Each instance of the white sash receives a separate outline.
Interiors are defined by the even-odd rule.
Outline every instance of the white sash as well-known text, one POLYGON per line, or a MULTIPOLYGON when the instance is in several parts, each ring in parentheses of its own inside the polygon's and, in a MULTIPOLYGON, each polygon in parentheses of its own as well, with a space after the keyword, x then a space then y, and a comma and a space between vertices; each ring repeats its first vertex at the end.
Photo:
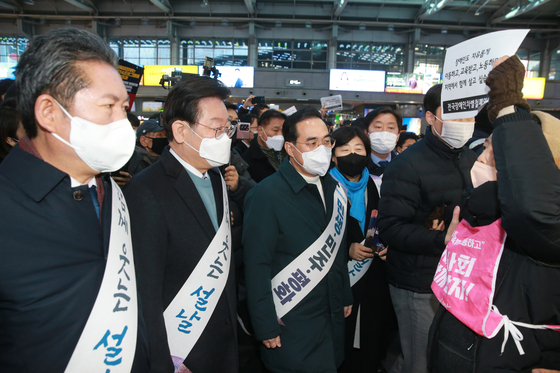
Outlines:
POLYGON ((130 220, 126 202, 121 190, 111 178, 112 192, 112 209, 110 239, 107 261, 101 285, 95 303, 65 371, 69 373, 107 372, 116 373, 129 373, 132 366, 136 348, 138 317, 138 311, 133 251, 129 224, 130 220))
POLYGON ((203 332, 217 305, 228 279, 231 260, 231 235, 229 206, 226 186, 222 178, 223 202, 223 216, 221 224, 210 244, 194 269, 175 297, 163 313, 171 355, 175 365, 182 363, 186 358, 203 332))
POLYGON ((277 317, 281 318, 306 297, 330 270, 338 252, 346 226, 346 219, 347 197, 339 184, 334 192, 333 213, 327 227, 319 238, 272 279, 272 291, 277 317))
MULTIPOLYGON (((365 274, 368 270, 374 258, 367 258, 362 261, 358 261, 353 259, 347 262, 348 274, 349 274, 350 286, 353 287, 365 274)), ((364 246, 365 239, 360 243, 364 246)))

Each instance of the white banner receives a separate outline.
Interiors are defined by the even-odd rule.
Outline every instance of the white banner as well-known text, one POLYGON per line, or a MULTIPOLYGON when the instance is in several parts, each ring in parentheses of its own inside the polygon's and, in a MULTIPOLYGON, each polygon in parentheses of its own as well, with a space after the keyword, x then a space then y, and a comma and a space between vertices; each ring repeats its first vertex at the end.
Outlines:
POLYGON ((228 279, 231 260, 231 235, 229 205, 226 185, 222 178, 223 202, 223 216, 221 224, 213 239, 195 268, 173 300, 164 312, 164 317, 170 351, 175 365, 182 363, 188 355, 200 337, 213 313, 225 287, 228 279))
POLYGON ((111 178, 112 192, 112 209, 110 239, 109 248, 105 271, 99 292, 90 315, 65 371, 69 373, 96 373, 100 372, 121 373, 130 373, 136 349, 138 317, 137 295, 133 253, 130 230, 128 209, 122 191, 111 178))
POLYGON ((273 298, 278 319, 282 317, 306 297, 329 271, 334 262, 345 232, 346 224, 347 197, 339 184, 334 192, 333 213, 327 227, 318 239, 302 253, 276 275, 271 281, 273 298))
POLYGON ((489 101, 487 94, 489 89, 486 85, 486 79, 493 66, 494 61, 505 55, 511 56, 515 53, 530 30, 506 30, 489 33, 463 42, 447 49, 443 70, 443 86, 441 97, 442 119, 453 119, 468 118, 476 116, 480 107, 489 101))

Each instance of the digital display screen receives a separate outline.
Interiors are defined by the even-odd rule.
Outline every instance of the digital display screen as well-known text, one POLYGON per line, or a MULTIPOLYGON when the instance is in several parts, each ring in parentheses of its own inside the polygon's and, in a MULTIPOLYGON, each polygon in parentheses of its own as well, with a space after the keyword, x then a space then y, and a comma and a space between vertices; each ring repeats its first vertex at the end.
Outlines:
POLYGON ((403 126, 406 125, 407 127, 406 131, 408 132, 412 132, 418 135, 420 135, 421 127, 421 118, 404 117, 403 120, 403 126))
POLYGON ((348 91, 373 92, 384 92, 385 86, 385 71, 358 70, 342 69, 330 69, 329 90, 348 91))
MULTIPOLYGON (((215 66, 221 75, 218 80, 222 81, 227 87, 238 88, 254 88, 254 67, 250 66, 215 66)), ((203 66, 199 66, 199 75, 203 75, 203 66)))
POLYGON ((15 79, 15 74, 14 76, 15 69, 17 65, 17 62, 3 62, 5 63, 0 63, 0 79, 7 79, 5 78, 15 79))
POLYGON ((150 86, 160 86, 159 82, 160 82, 162 76, 167 75, 171 76, 174 71, 185 73, 198 74, 198 66, 194 65, 144 65, 143 85, 150 86))
POLYGON ((524 78, 524 85, 522 91, 524 99, 541 99, 544 97, 544 93, 546 78, 524 78))
POLYGON ((387 72, 386 79, 385 92, 390 93, 425 94, 429 89, 429 88, 436 84, 441 83, 441 74, 421 74, 411 73, 387 72))
POLYGON ((144 101, 142 104, 142 112, 158 112, 163 109, 163 102, 149 101, 144 101))

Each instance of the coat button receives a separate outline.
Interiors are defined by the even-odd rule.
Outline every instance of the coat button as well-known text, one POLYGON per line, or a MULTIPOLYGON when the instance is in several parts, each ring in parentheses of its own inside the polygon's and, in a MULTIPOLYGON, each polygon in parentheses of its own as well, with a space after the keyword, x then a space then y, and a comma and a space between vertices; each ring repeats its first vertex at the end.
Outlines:
POLYGON ((227 324, 225 325, 230 324, 230 319, 228 319, 230 318, 226 319, 225 323, 227 324))
POLYGON ((83 200, 84 196, 84 192, 80 190, 78 190, 73 192, 73 199, 77 201, 79 201, 83 200))

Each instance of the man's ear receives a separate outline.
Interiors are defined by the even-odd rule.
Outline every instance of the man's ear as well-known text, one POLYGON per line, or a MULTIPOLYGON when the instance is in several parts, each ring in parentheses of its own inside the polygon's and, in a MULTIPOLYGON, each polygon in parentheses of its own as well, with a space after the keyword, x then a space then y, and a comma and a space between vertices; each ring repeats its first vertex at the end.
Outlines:
POLYGON ((150 147, 148 146, 149 141, 147 137, 143 135, 141 136, 139 141, 142 146, 146 148, 150 147))
POLYGON ((428 122, 432 127, 435 120, 435 116, 432 112, 428 111, 426 111, 426 113, 425 117, 427 122, 428 122))
POLYGON ((172 125, 171 127, 173 135, 174 141, 180 144, 184 143, 188 135, 186 132, 191 130, 187 128, 188 124, 186 122, 182 121, 176 120, 172 125))
POLYGON ((66 115, 55 101, 53 97, 47 94, 42 94, 36 99, 35 103, 34 112, 36 120, 39 126, 48 132, 54 133, 58 133, 59 126, 61 121, 66 115))
POLYGON ((286 142, 284 143, 284 147, 285 149, 287 154, 292 158, 294 157, 294 151, 293 147, 294 145, 290 142, 286 142))

